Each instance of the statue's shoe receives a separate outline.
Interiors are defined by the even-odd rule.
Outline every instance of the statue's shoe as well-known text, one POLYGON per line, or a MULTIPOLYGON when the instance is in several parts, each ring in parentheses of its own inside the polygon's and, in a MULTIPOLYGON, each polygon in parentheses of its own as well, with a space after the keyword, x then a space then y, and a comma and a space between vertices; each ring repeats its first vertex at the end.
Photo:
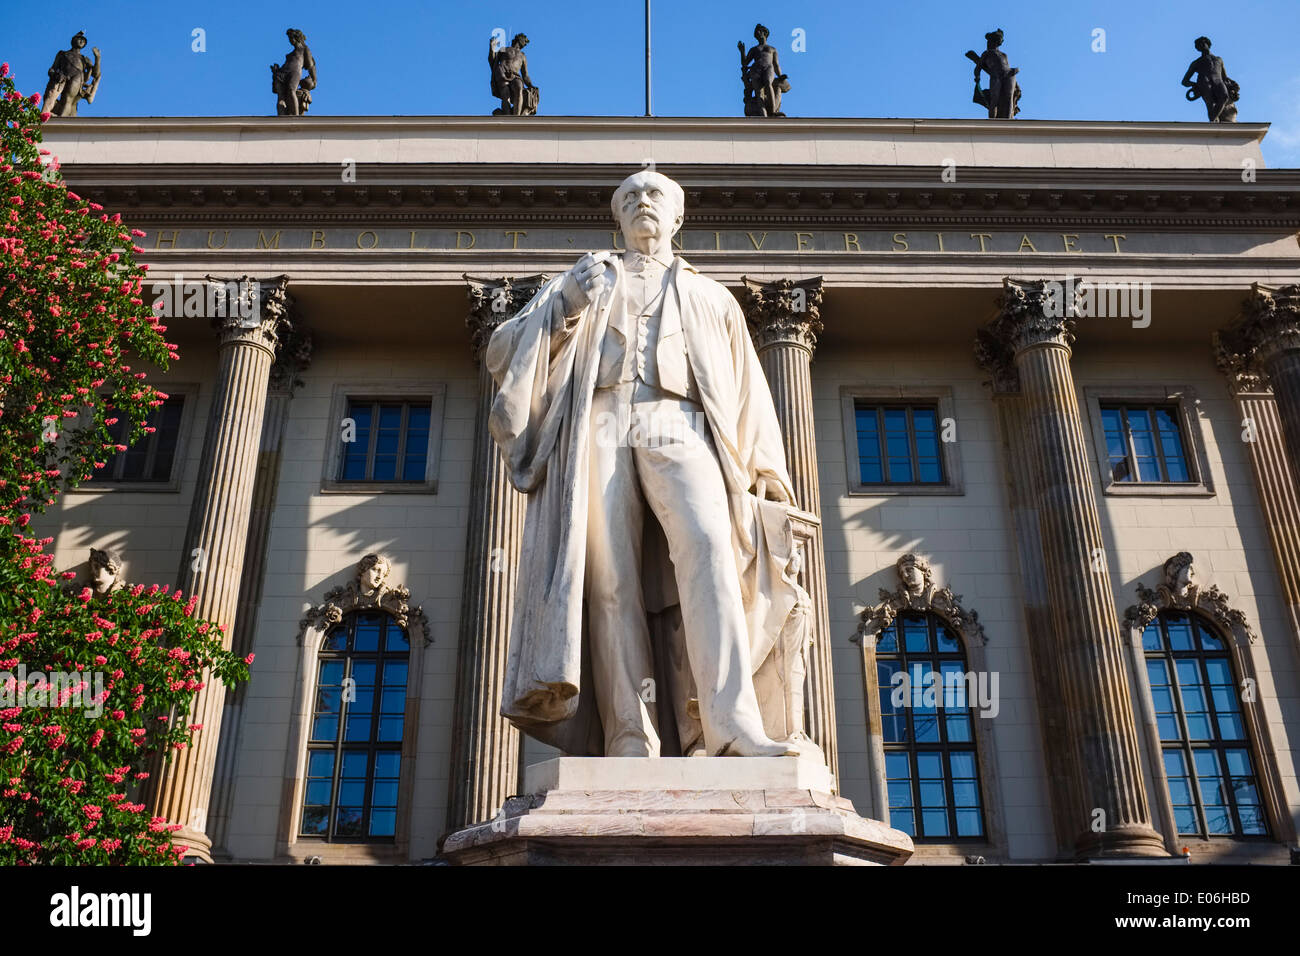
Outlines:
POLYGON ((786 746, 795 748, 800 756, 811 757, 822 763, 826 763, 825 755, 821 748, 802 731, 792 735, 783 742, 786 746))
POLYGON ((799 750, 789 742, 777 742, 765 738, 758 740, 750 740, 743 737, 738 737, 729 743, 721 752, 720 756, 765 757, 798 756, 799 750))

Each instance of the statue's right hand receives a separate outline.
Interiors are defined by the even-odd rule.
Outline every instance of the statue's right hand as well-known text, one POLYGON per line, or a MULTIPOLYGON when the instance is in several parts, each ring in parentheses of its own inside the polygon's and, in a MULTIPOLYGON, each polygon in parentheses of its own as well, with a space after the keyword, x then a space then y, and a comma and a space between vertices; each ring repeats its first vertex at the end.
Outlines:
POLYGON ((604 287, 604 275, 610 253, 606 251, 597 253, 587 253, 566 273, 561 285, 565 316, 570 317, 578 315, 604 287))

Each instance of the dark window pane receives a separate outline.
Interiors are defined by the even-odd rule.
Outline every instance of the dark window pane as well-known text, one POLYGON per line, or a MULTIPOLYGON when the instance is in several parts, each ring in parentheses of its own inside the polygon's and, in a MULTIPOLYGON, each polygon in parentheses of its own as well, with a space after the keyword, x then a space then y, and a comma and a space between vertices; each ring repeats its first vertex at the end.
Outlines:
POLYGON ((379 635, 381 623, 379 617, 372 615, 367 615, 358 619, 356 627, 353 649, 358 652, 374 652, 378 650, 379 642, 379 635))
POLYGON ((1189 481, 1190 477, 1186 464, 1181 433, 1172 409, 1156 409, 1155 414, 1160 441, 1169 481, 1184 482, 1189 481))
POLYGON ((385 650, 405 652, 409 650, 409 640, 404 630, 400 627, 394 624, 390 624, 386 629, 385 634, 385 650))
MULTIPOLYGON (((179 395, 170 397, 149 412, 145 425, 155 430, 145 434, 124 452, 115 452, 106 459, 104 468, 96 471, 95 480, 165 483, 170 480, 177 452, 184 397, 179 395)), ((127 420, 109 405, 106 409, 106 417, 119 419, 112 425, 106 426, 114 444, 127 444, 127 420)))
POLYGON ((877 654, 892 653, 897 652, 897 633, 895 627, 892 625, 881 630, 877 644, 877 654))
POLYGON ((396 812, 391 810, 372 810, 370 830, 370 835, 376 837, 390 837, 395 834, 396 812))
POLYGON ((305 806, 303 816, 302 831, 303 835, 326 835, 328 828, 328 820, 329 806, 305 806))

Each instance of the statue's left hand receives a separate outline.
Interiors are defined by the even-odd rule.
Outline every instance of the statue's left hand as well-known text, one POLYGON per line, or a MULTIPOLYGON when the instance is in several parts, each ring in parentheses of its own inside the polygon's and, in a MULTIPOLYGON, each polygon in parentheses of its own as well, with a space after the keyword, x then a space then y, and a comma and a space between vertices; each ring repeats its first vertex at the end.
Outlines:
POLYGON ((761 500, 772 500, 780 502, 787 502, 788 500, 784 494, 779 484, 775 483, 768 485, 767 479, 761 477, 756 480, 755 489, 755 497, 761 500), (770 488, 773 493, 770 498, 767 493, 770 488))

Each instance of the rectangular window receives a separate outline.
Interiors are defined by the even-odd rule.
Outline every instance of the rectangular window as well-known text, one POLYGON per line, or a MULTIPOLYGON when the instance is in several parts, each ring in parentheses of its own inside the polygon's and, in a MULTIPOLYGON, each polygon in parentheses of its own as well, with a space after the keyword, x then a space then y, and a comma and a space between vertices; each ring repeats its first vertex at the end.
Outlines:
POLYGON ((378 401, 349 399, 346 412, 352 426, 343 430, 343 445, 336 480, 350 482, 425 482, 431 422, 432 406, 431 401, 378 401))
POLYGON ((1176 406, 1103 404, 1099 406, 1110 478, 1115 482, 1144 483, 1195 483, 1187 453, 1187 444, 1179 424, 1179 410, 1176 406))
MULTIPOLYGON (((179 440, 184 402, 184 396, 172 395, 150 412, 146 425, 155 429, 125 451, 115 453, 106 460, 105 467, 94 472, 91 481, 167 483, 171 481, 179 440)), ((125 418, 119 418, 115 423, 107 426, 113 443, 127 446, 128 424, 125 418)), ((107 418, 114 418, 110 408, 107 418)))
POLYGON ((857 400, 854 405, 860 481, 863 486, 904 484, 941 485, 945 482, 944 463, 940 444, 938 407, 934 405, 912 405, 876 404, 857 400))

